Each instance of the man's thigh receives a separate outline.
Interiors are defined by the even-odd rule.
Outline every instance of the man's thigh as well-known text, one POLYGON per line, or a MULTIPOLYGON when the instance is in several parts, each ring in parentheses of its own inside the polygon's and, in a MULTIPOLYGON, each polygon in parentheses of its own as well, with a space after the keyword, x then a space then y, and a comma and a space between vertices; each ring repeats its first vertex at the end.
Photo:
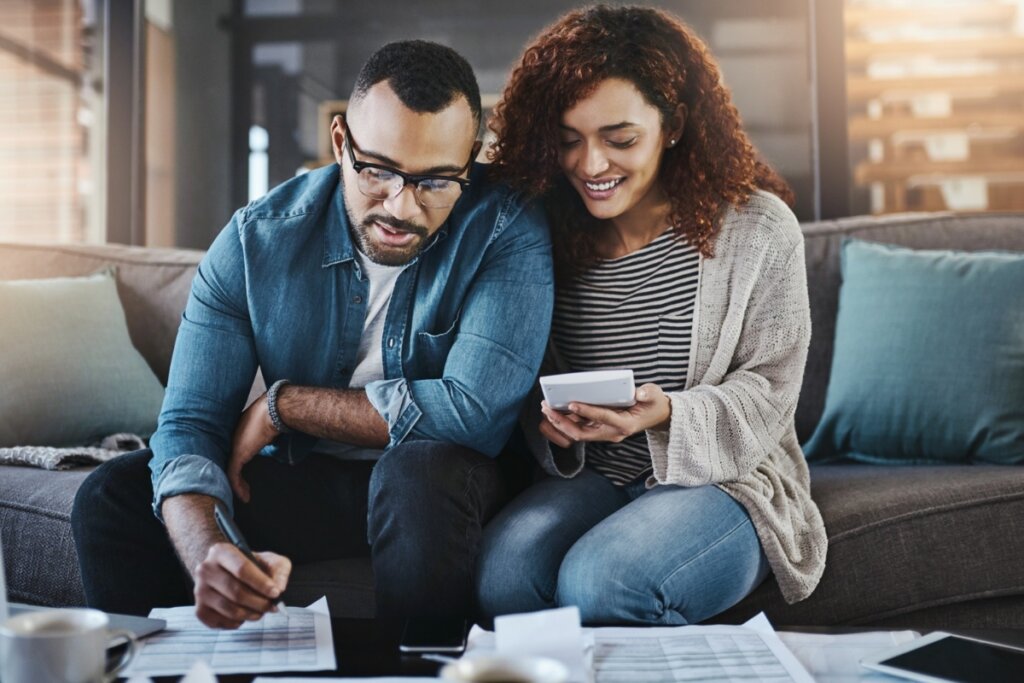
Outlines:
POLYGON ((312 454, 298 464, 290 465, 268 457, 256 457, 242 473, 251 486, 251 496, 248 505, 235 498, 235 515, 240 527, 255 550, 270 550, 287 556, 296 563, 370 555, 367 540, 367 502, 369 482, 374 463, 370 461, 345 461, 326 455, 312 454))

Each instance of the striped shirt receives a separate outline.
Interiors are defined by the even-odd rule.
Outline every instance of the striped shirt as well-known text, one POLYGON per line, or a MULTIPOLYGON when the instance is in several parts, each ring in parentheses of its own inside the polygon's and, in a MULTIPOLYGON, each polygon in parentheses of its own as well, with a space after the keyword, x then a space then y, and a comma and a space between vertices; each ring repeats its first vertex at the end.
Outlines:
MULTIPOLYGON (((699 251, 673 236, 671 229, 639 250, 617 259, 603 260, 556 291, 552 336, 557 349, 573 371, 633 369, 636 384, 655 383, 667 392, 683 390, 686 381, 700 258, 699 251)), ((619 443, 591 442, 587 444, 587 464, 617 485, 623 485, 651 472, 651 458, 645 433, 640 432, 619 443)))

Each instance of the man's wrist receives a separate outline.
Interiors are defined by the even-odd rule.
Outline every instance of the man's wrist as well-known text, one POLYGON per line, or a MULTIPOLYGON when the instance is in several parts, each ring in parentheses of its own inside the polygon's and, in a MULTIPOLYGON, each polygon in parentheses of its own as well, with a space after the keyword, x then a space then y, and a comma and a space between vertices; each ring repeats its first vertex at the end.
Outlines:
POLYGON ((278 408, 277 400, 280 390, 290 382, 284 378, 275 382, 267 392, 267 406, 270 419, 275 430, 279 433, 290 433, 292 430, 282 421, 278 408))

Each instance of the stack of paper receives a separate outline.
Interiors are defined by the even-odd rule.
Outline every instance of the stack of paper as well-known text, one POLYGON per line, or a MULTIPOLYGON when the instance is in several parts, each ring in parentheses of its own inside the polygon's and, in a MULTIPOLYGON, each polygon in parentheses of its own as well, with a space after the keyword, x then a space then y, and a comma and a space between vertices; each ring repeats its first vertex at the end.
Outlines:
POLYGON ((267 614, 258 622, 247 622, 237 630, 220 630, 207 628, 196 618, 194 606, 152 610, 149 616, 167 620, 166 629, 139 642, 139 650, 124 676, 162 676, 183 675, 190 671, 197 661, 205 663, 214 674, 247 673, 265 673, 289 671, 318 671, 336 669, 336 663, 326 598, 322 598, 307 609, 290 607, 285 611, 267 614))

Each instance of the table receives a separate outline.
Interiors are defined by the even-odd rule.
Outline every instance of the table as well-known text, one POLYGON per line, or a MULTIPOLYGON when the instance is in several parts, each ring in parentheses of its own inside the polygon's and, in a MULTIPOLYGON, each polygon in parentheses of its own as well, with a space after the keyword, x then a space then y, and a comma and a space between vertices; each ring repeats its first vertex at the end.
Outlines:
MULTIPOLYGON (((399 622, 369 619, 357 619, 336 617, 331 619, 333 638, 338 667, 335 671, 311 672, 298 672, 290 675, 306 678, 392 676, 413 676, 430 677, 435 676, 443 664, 414 655, 404 655, 397 650, 403 624, 399 622)), ((1024 629, 951 629, 950 632, 966 636, 1024 648, 1024 629)), ((865 627, 804 627, 784 626, 777 630, 832 634, 876 631, 885 629, 865 627)), ((219 683, 250 683, 256 676, 248 674, 218 675, 219 683)), ((171 683, 177 681, 178 677, 156 677, 156 683, 171 683)), ((263 675, 273 677, 289 675, 283 672, 263 675)), ((935 629, 914 630, 924 634, 935 629)))

